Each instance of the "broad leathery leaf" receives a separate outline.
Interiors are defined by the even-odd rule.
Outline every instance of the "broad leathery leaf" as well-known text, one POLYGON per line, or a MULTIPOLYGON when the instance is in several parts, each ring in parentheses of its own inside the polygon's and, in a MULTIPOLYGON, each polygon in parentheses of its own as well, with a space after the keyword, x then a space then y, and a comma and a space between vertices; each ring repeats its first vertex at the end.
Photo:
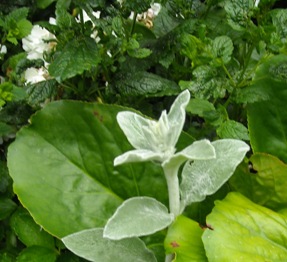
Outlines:
POLYGON ((31 246, 40 246, 52 249, 54 248, 54 238, 46 232, 40 226, 36 224, 30 214, 24 208, 20 208, 11 216, 10 223, 11 227, 23 244, 28 247, 31 246))
POLYGON ((115 240, 119 240, 125 238, 136 237, 148 235, 152 234, 165 228, 169 226, 172 222, 174 218, 173 214, 169 214, 167 207, 155 199, 148 197, 135 197, 124 201, 122 205, 118 208, 114 214, 108 221, 105 227, 103 237, 115 240))
POLYGON ((8 155, 8 165, 10 174, 14 181, 14 191, 25 207, 29 210, 35 221, 52 234, 61 237, 85 229, 95 227, 102 227, 111 216, 124 199, 139 195, 153 196, 163 203, 168 204, 166 183, 160 166, 150 163, 128 164, 115 168, 112 163, 115 157, 132 148, 116 122, 116 116, 119 111, 133 109, 109 105, 71 101, 60 101, 48 104, 31 119, 31 125, 22 129, 17 135, 16 141, 10 145, 8 155), (153 181, 153 187, 150 187, 150 181, 153 181))
POLYGON ((20 254, 17 257, 17 262, 37 262, 41 261, 50 262, 56 262, 57 260, 58 255, 56 251, 57 250, 55 250, 40 246, 31 246, 22 250, 20 254))
POLYGON ((68 43, 60 52, 55 54, 55 60, 51 63, 49 67, 49 71, 50 75, 54 77, 57 81, 61 82, 67 79, 83 73, 86 70, 90 70, 94 66, 98 65, 100 61, 100 56, 98 51, 98 47, 95 41, 89 37, 81 39, 75 39, 68 43))
POLYGON ((248 129, 242 124, 233 120, 228 120, 226 121, 225 121, 218 127, 216 131, 219 137, 222 138, 228 138, 239 139, 248 141, 249 140, 248 129))
POLYGON ((178 216, 174 222, 169 228, 164 242, 165 249, 167 254, 175 254, 174 262, 207 262, 207 258, 205 254, 203 243, 201 238, 204 231, 199 225, 198 223, 184 216, 178 216))
POLYGON ((274 156, 262 153, 255 153, 250 159, 254 170, 256 171, 256 174, 250 174, 252 181, 252 200, 259 204, 275 210, 278 210, 286 207, 287 199, 287 194, 286 190, 287 186, 287 165, 274 156))
POLYGON ((147 249, 143 241, 138 238, 130 238, 116 241, 105 238, 103 238, 103 228, 95 228, 75 233, 67 236, 62 239, 67 248, 76 254, 88 260, 97 262, 101 261, 106 262, 126 262, 130 261, 139 262, 155 262, 157 261, 154 255, 151 251, 147 249))
POLYGON ((211 143, 215 149, 216 157, 215 159, 203 160, 196 160, 192 162, 187 162, 184 167, 182 173, 182 181, 180 187, 182 199, 182 208, 194 202, 199 202, 205 199, 206 196, 215 193, 230 177, 234 172, 237 166, 243 159, 246 153, 249 149, 248 145, 242 141, 231 139, 221 139, 223 140, 218 140, 211 143))
POLYGON ((283 216, 271 210, 256 204, 238 193, 233 192, 228 194, 224 200, 215 202, 215 207, 210 215, 207 216, 207 223, 210 228, 205 230, 202 238, 208 259, 208 261, 214 262, 231 261, 237 261, 241 262, 250 261, 254 262, 271 261, 286 261, 287 253, 287 219, 283 216))
POLYGON ((151 73, 143 71, 139 71, 132 74, 128 73, 122 74, 118 80, 115 84, 118 91, 124 95, 129 96, 159 96, 177 94, 180 92, 180 89, 176 83, 172 81, 151 73))
POLYGON ((248 105, 247 109, 248 121, 248 130, 249 130, 251 146, 254 152, 265 152, 278 157, 286 163, 287 163, 287 113, 286 108, 287 94, 286 90, 287 86, 287 55, 278 55, 272 57, 259 66, 252 84, 251 88, 255 89, 260 88, 265 90, 269 97, 269 101, 262 101, 254 103, 248 105))

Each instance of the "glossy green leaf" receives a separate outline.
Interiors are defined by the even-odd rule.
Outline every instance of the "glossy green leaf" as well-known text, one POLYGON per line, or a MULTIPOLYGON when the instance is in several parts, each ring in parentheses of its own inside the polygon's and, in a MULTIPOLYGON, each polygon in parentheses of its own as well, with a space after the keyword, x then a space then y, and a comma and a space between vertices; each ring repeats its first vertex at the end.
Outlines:
POLYGON ((287 186, 287 165, 281 161, 276 157, 271 155, 260 153, 255 153, 250 159, 253 170, 257 173, 251 174, 252 184, 252 200, 261 205, 277 210, 281 209, 286 207, 287 199, 287 194, 286 190, 287 186))
POLYGON ((104 237, 115 240, 119 240, 125 238, 138 237, 147 235, 152 234, 163 229, 168 227, 172 222, 174 218, 172 214, 169 213, 167 207, 155 199, 146 197, 135 197, 127 200, 118 208, 114 214, 108 221, 104 229, 104 237))
POLYGON ((136 262, 155 262, 157 261, 155 257, 151 251, 147 249, 143 241, 138 238, 131 238, 120 240, 111 240, 103 237, 103 229, 99 228, 92 229, 86 230, 66 236, 62 240, 67 247, 69 249, 79 256, 91 261, 99 262, 97 261, 114 262, 114 261, 121 262, 133 261, 136 262))
POLYGON ((8 165, 10 174, 14 181, 14 190, 20 200, 32 215, 36 222, 43 226, 49 232, 60 237, 88 228, 103 226, 123 200, 133 196, 142 195, 154 197, 164 204, 168 203, 167 196, 166 183, 160 167, 152 163, 126 164, 119 167, 113 167, 113 161, 115 157, 131 149, 131 147, 116 122, 116 116, 119 111, 132 109, 116 106, 78 102, 61 101, 49 104, 31 119, 31 125, 22 129, 18 134, 15 142, 10 146, 8 154, 8 165), (150 187, 150 181, 153 181, 153 187, 150 187))
POLYGON ((287 95, 286 91, 287 85, 287 55, 277 55, 269 59, 258 68, 256 75, 251 88, 255 89, 260 88, 265 90, 269 97, 269 101, 264 101, 253 103, 248 105, 248 126, 251 145, 254 152, 265 152, 278 157, 285 162, 287 162, 287 114, 286 107, 287 95))
POLYGON ((216 131, 220 138, 228 138, 239 139, 248 141, 249 140, 248 129, 242 124, 233 120, 228 120, 224 122, 217 128, 217 130, 216 131))
POLYGON ((55 55, 55 60, 51 63, 49 67, 49 71, 50 75, 54 77, 57 81, 61 82, 67 79, 83 73, 86 70, 90 70, 94 66, 98 65, 100 61, 100 57, 97 45, 95 41, 92 38, 88 37, 80 40, 75 39, 70 42, 64 47, 62 51, 55 55))
POLYGON ((215 202, 215 207, 212 212, 207 218, 207 223, 210 228, 205 230, 202 237, 208 260, 212 262, 235 261, 250 261, 254 262, 271 261, 286 262, 287 252, 287 219, 279 214, 264 207, 257 205, 238 193, 232 192, 224 200, 215 202))
POLYGON ((182 181, 180 187, 182 199, 182 208, 192 203, 204 200, 206 196, 215 193, 230 177, 234 172, 237 166, 243 159, 246 153, 249 149, 249 146, 245 143, 239 140, 227 139, 211 142, 215 150, 216 158, 207 160, 196 160, 192 162, 187 162, 184 167, 182 173, 182 181))
POLYGON ((54 247, 54 238, 46 232, 40 226, 35 223, 33 219, 30 215, 25 209, 21 208, 19 208, 12 216, 10 220, 10 224, 12 228, 18 237, 21 241, 23 243, 28 247, 33 246, 35 245, 53 249, 54 247))
POLYGON ((46 262, 56 262, 57 256, 58 255, 55 250, 54 250, 39 246, 32 246, 26 248, 19 254, 17 258, 17 262, 37 262, 41 261, 46 262))
POLYGON ((207 260, 203 244, 201 237, 203 233, 203 229, 199 225, 198 223, 188 218, 183 216, 179 216, 173 224, 169 227, 167 235, 164 242, 165 248, 167 254, 175 254, 174 262, 206 262, 207 260))

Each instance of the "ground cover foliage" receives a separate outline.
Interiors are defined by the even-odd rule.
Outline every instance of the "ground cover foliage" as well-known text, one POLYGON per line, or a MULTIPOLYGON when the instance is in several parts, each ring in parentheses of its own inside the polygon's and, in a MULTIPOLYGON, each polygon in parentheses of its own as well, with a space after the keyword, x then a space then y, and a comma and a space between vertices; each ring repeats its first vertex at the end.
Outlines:
MULTIPOLYGON (((0 261, 153 261, 286 261, 287 255, 286 179, 287 173, 287 111, 287 14, 285 1, 267 0, 190 0, 154 1, 60 0, 15 0, 0 2, 0 59, 1 63, 0 110, 0 261), (156 123, 160 123, 161 132, 166 127, 174 128, 175 119, 182 119, 183 132, 178 126, 178 141, 170 134, 162 133, 176 142, 175 160, 181 161, 178 179, 181 206, 175 217, 170 210, 170 189, 166 182, 166 166, 156 158, 138 157, 158 161, 114 165, 114 159, 133 149, 134 142, 117 117, 121 111, 130 111, 129 116, 136 114, 141 124, 148 123, 138 134, 151 134, 154 143, 157 137, 146 128, 155 125, 151 132, 157 132, 156 123), (166 117, 161 111, 178 108, 181 113, 175 117, 173 111, 166 117)), ((135 124, 133 128, 137 131, 141 128, 135 124)))

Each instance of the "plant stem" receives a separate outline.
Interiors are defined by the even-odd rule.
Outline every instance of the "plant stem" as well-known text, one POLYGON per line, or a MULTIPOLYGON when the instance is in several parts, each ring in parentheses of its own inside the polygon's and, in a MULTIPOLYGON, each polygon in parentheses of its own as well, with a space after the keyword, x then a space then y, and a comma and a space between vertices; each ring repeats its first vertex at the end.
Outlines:
POLYGON ((180 213, 180 193, 179 188, 178 171, 179 167, 178 166, 172 167, 168 166, 163 168, 164 170, 165 177, 167 182, 169 198, 169 203, 170 213, 172 213, 175 217, 179 215, 180 213))
MULTIPOLYGON (((163 168, 165 176, 167 183, 169 198, 169 205, 170 213, 174 214, 175 219, 179 214, 180 216, 180 195, 179 184, 178 173, 180 165, 180 163, 173 165, 164 165, 163 168)), ((172 254, 167 254, 165 258, 165 262, 172 262, 174 255, 172 254)))

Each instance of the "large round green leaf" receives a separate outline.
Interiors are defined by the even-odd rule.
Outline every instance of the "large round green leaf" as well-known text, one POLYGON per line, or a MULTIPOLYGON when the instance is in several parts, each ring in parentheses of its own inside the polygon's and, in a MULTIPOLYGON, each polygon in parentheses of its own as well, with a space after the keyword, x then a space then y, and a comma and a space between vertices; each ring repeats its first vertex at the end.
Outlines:
POLYGON ((279 55, 271 58, 261 65, 257 71, 253 84, 249 89, 255 91, 260 90, 267 95, 270 99, 265 101, 256 102, 248 105, 248 125, 250 136, 250 141, 254 152, 265 152, 278 157, 285 162, 287 162, 287 112, 286 108, 287 100, 287 55, 279 55))
POLYGON ((215 202, 215 207, 212 212, 207 218, 207 223, 210 227, 204 231, 202 238, 209 262, 225 262, 234 261, 241 262, 250 261, 255 262, 270 261, 285 262, 287 257, 287 219, 283 216, 271 210, 256 204, 238 193, 232 192, 223 200, 215 202))
POLYGON ((47 231, 56 236, 60 237, 89 228, 104 226, 106 222, 123 200, 132 196, 143 195, 155 197, 163 203, 167 204, 166 184, 160 167, 151 163, 129 164, 114 168, 113 163, 114 158, 131 148, 124 135, 116 123, 116 114, 120 111, 128 109, 117 106, 70 101, 61 101, 49 104, 31 119, 31 125, 22 129, 18 134, 15 142, 10 146, 8 154, 8 165, 10 173, 14 181, 14 190, 22 203, 29 211, 37 223, 43 226, 47 231))

